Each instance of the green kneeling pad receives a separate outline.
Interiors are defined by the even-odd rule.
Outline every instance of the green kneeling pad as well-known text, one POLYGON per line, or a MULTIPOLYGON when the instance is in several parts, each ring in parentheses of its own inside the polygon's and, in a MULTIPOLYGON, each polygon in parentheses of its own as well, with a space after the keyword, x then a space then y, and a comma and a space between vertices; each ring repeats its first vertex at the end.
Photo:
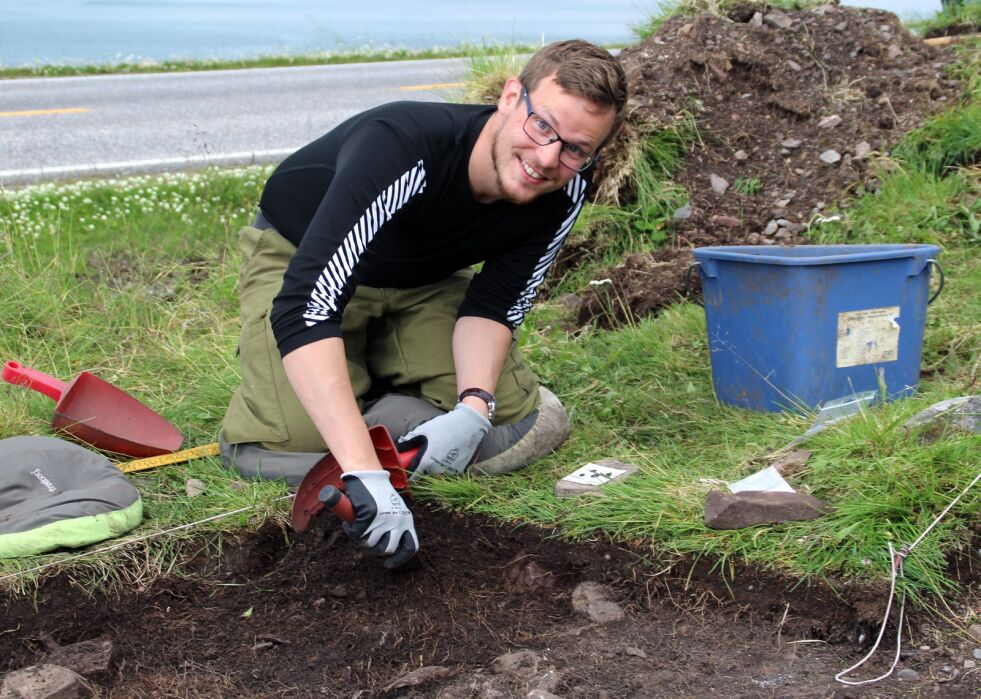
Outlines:
POLYGON ((142 503, 139 493, 126 476, 105 457, 75 444, 51 437, 23 436, 0 440, 0 558, 31 556, 63 547, 78 547, 116 537, 136 527, 142 521, 142 503))

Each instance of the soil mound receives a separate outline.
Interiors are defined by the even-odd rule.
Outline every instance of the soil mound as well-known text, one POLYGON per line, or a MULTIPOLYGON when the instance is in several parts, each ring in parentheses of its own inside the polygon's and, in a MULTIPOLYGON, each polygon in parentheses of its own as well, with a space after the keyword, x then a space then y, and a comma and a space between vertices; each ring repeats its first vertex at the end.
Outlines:
MULTIPOLYGON (((827 206, 848 197, 860 185, 874 190, 876 185, 867 168, 870 158, 887 153, 903 135, 949 103, 958 94, 958 83, 945 78, 942 68, 953 59, 949 49, 932 47, 907 32, 894 15, 883 11, 826 5, 811 10, 785 13, 774 9, 762 15, 751 7, 734 9, 727 18, 710 15, 673 17, 644 42, 620 53, 631 86, 630 123, 643 130, 643 123, 664 127, 685 116, 695 116, 700 136, 674 179, 689 191, 690 212, 678 212, 671 246, 630 260, 599 275, 611 279, 611 288, 586 293, 579 320, 599 319, 602 324, 625 320, 628 310, 635 318, 657 311, 683 294, 683 274, 691 247, 728 244, 800 244, 806 225, 827 206), (610 304, 611 294, 625 302, 610 304)), ((629 185, 616 186, 611 175, 598 181, 598 196, 621 200, 630 198, 629 185)))

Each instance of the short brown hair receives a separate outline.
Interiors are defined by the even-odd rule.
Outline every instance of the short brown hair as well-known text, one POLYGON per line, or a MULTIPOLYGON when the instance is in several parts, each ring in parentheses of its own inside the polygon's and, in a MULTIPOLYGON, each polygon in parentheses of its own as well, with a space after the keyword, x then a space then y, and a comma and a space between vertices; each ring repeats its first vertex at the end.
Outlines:
POLYGON ((575 39, 553 43, 544 47, 535 53, 519 75, 519 80, 528 92, 532 92, 540 81, 554 75, 556 83, 566 92, 606 107, 613 107, 617 113, 608 140, 614 135, 622 122, 628 95, 627 80, 623 69, 617 60, 605 49, 583 40, 575 39))

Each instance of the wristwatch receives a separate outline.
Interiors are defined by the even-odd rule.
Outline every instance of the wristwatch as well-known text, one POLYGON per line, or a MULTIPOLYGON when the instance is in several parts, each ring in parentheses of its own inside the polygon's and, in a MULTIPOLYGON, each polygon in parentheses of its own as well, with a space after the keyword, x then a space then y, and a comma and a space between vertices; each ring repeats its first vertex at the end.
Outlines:
POLYGON ((479 388, 469 388, 464 390, 459 394, 458 401, 462 401, 465 397, 472 396, 477 397, 486 402, 488 409, 488 419, 493 421, 495 414, 496 403, 494 394, 479 388))

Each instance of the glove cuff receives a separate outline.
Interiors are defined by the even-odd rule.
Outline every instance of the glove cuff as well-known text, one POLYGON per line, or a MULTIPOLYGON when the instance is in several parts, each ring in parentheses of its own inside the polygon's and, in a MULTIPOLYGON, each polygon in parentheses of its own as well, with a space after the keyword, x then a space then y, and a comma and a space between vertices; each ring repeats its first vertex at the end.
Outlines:
POLYGON ((492 426, 490 421, 477 410, 466 404, 462 403, 459 403, 455 406, 455 410, 463 410, 467 412, 463 413, 480 424, 480 426, 486 430, 489 430, 492 426))
POLYGON ((355 477, 364 482, 383 482, 390 483, 390 476, 387 470, 382 469, 380 470, 353 471, 343 473, 341 477, 343 481, 349 477, 355 477))

